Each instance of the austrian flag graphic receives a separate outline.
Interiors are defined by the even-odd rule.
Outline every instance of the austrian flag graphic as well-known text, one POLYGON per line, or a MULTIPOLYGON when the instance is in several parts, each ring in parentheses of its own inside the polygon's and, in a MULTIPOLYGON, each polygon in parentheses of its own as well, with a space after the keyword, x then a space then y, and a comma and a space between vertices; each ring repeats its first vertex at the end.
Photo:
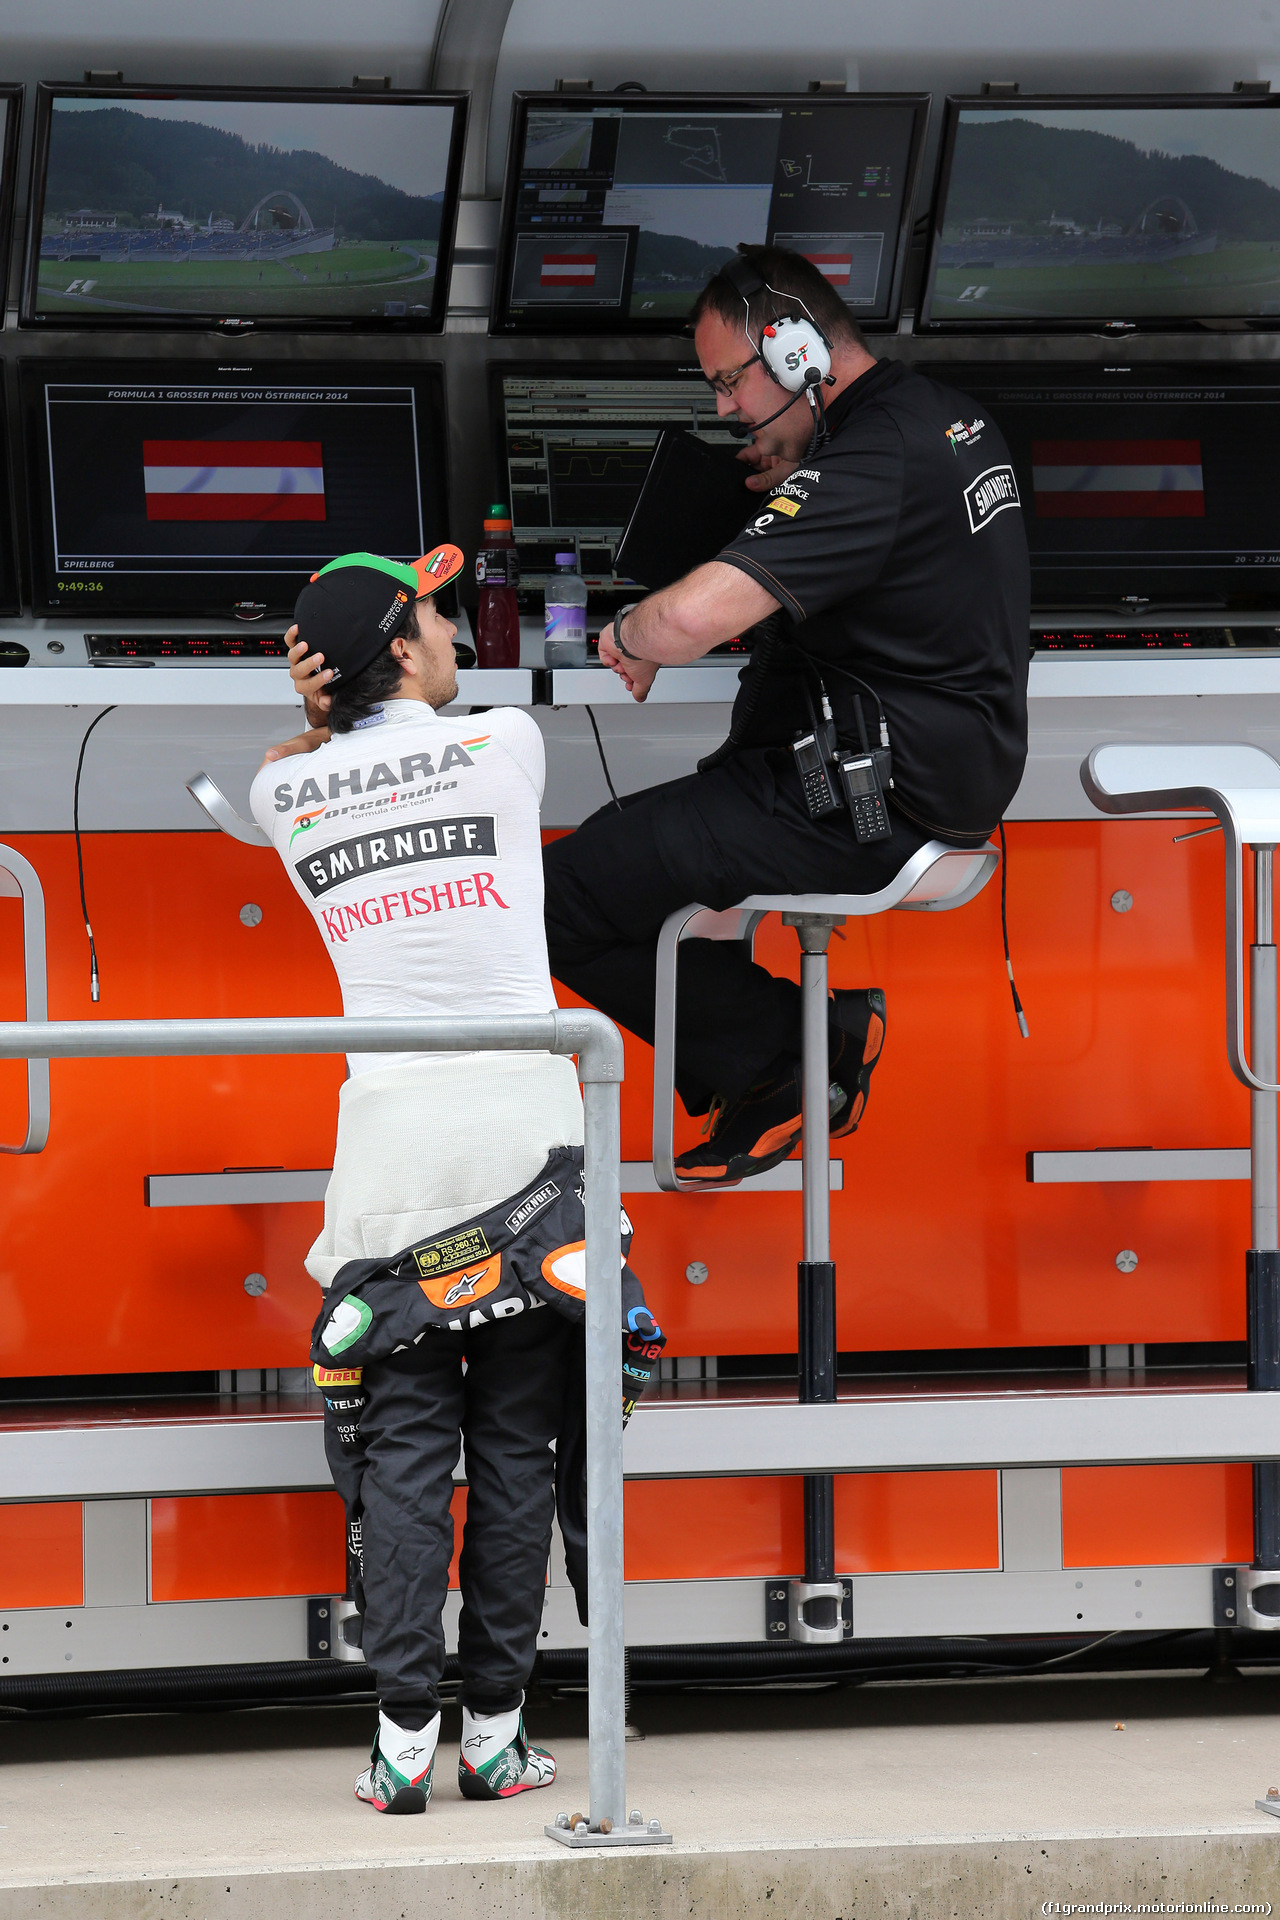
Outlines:
POLYGON ((1205 499, 1200 443, 1196 440, 1180 441, 1036 441, 1031 444, 1036 517, 1088 518, 1205 517, 1205 499))
POLYGON ((147 521, 324 521, 326 517, 322 448, 319 442, 269 441, 147 441, 142 442, 147 521))
POLYGON ((597 254, 578 250, 543 253, 540 278, 541 287, 571 287, 590 288, 594 286, 597 264, 597 254))
POLYGON ((848 286, 851 277, 852 253, 847 252, 808 252, 804 255, 833 286, 848 286))

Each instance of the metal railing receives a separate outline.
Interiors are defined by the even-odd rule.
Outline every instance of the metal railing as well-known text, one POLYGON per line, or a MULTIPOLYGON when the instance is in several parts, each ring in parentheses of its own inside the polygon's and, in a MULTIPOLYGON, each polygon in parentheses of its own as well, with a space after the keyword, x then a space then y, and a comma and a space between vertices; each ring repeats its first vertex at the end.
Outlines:
POLYGON ((589 1719, 589 1821, 586 1830, 547 1830, 575 1845, 650 1843, 671 1837, 627 1819, 625 1788, 625 1676, 622 1441, 620 1086, 624 1070, 623 1039, 612 1022, 594 1010, 571 1010, 530 1017, 481 1020, 415 1017, 391 1019, 302 1018, 0 1023, 0 1058, 40 1062, 55 1058, 274 1055, 386 1052, 543 1051, 577 1058, 584 1108, 589 1719))

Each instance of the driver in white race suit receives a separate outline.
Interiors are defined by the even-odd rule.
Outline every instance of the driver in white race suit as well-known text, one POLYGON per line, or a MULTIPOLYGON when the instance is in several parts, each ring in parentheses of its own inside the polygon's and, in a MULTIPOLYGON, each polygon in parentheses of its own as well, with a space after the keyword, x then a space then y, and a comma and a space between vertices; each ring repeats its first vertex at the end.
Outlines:
MULTIPOLYGON (((355 1794, 383 1812, 423 1812, 430 1797, 445 1653, 442 1619, 453 1546, 453 1474, 464 1434, 467 1490, 459 1648, 464 1713, 458 1784, 468 1798, 500 1798, 553 1781, 555 1760, 526 1741, 521 1710, 541 1619, 555 1493, 553 1444, 562 1431, 582 1287, 543 1279, 542 1246, 570 1240, 580 1213, 582 1110, 573 1063, 543 1052, 352 1055, 340 1099, 334 1172, 308 1270, 328 1292, 312 1348, 327 1403, 326 1451, 347 1507, 350 1581, 361 1611, 363 1651, 379 1685, 380 1717, 369 1764, 355 1794)), ((457 695, 453 631, 429 597, 460 570, 462 553, 445 545, 410 567, 362 552, 341 557, 316 575, 297 601, 298 635, 336 670, 328 736, 309 754, 268 759, 253 782, 251 805, 313 917, 338 975, 347 1016, 544 1014, 555 1007, 544 932, 539 806, 544 782, 544 742, 530 715, 510 708, 454 718, 437 711, 457 695)))

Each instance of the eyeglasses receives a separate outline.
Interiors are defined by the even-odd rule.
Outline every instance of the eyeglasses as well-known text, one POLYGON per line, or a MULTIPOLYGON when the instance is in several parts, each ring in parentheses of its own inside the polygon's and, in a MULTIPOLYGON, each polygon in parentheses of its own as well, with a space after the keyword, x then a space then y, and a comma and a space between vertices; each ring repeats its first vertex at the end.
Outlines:
POLYGON ((762 354, 757 350, 747 361, 723 374, 709 376, 704 375, 713 392, 731 398, 737 385, 748 370, 754 365, 762 362, 762 354))

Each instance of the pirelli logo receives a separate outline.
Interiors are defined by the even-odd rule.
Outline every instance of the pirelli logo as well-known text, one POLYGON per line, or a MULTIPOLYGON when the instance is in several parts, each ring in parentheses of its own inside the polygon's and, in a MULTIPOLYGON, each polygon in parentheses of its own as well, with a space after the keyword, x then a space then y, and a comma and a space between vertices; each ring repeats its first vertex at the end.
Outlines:
POLYGON ((403 827, 372 832, 336 842, 295 863, 295 872, 314 898, 351 879, 374 877, 397 869, 433 861, 498 855, 495 816, 485 815, 412 823, 403 827))

